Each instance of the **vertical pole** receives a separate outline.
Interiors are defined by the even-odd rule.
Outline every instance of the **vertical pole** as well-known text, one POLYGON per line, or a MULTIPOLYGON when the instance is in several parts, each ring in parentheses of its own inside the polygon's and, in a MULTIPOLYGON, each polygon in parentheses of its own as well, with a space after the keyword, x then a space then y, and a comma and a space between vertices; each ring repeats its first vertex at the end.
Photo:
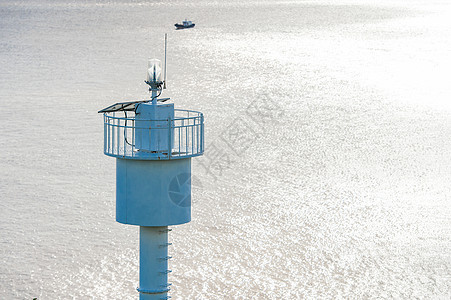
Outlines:
POLYGON ((135 154, 135 118, 133 118, 131 119, 132 125, 131 129, 132 141, 132 150, 131 153, 133 158, 135 154))
POLYGON ((157 104, 157 99, 158 89, 156 88, 151 88, 151 91, 152 95, 151 93, 152 97, 151 95, 152 99, 152 104, 155 105, 157 104))
POLYGON ((200 136, 201 142, 200 141, 201 147, 201 152, 205 151, 204 150, 204 118, 202 113, 201 116, 201 132, 200 136))
POLYGON ((119 155, 120 155, 120 119, 118 118, 116 118, 116 133, 117 145, 116 154, 119 155))
POLYGON ((107 116, 108 120, 108 133, 107 131, 108 135, 108 153, 110 153, 110 152, 111 146, 110 148, 111 142, 111 129, 110 118, 108 117, 107 116))
POLYGON ((168 243, 168 226, 158 227, 152 227, 140 226, 140 263, 139 286, 138 291, 140 295, 139 300, 145 300, 168 299, 169 284, 168 283, 168 274, 171 270, 168 270, 168 247, 171 243, 168 243))
POLYGON ((191 133, 191 142, 192 144, 191 149, 192 147, 191 151, 191 155, 194 154, 194 130, 195 122, 195 118, 193 118, 194 123, 192 125, 191 130, 192 128, 191 133))
POLYGON ((168 118, 168 158, 171 159, 172 153, 172 120, 170 116, 168 118))
POLYGON ((163 89, 166 89, 166 67, 167 57, 166 59, 167 55, 167 33, 165 33, 165 53, 164 70, 164 74, 163 89))
POLYGON ((117 142, 116 131, 117 127, 116 125, 117 121, 115 117, 112 121, 112 126, 113 124, 112 131, 112 140, 113 138, 112 145, 112 152, 114 155, 117 148, 116 143, 117 145, 117 142))
POLYGON ((104 113, 104 152, 106 155, 107 151, 107 122, 106 124, 107 119, 104 113))

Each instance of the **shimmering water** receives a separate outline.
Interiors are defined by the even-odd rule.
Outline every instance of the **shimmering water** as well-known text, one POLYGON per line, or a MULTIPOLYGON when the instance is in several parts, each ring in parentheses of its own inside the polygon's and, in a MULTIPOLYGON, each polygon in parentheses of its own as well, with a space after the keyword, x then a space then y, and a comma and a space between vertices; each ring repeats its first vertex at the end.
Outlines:
POLYGON ((147 57, 163 57, 163 33, 169 32, 169 86, 164 95, 172 98, 178 107, 199 110, 206 114, 207 155, 192 162, 197 181, 194 191, 193 219, 190 224, 174 227, 170 237, 173 243, 170 279, 173 299, 262 299, 411 298, 444 299, 451 297, 451 84, 451 6, 442 1, 76 1, 0 1, 0 127, 2 135, 0 142, 0 299, 136 299, 138 280, 138 228, 114 223, 115 161, 103 155, 103 121, 96 111, 115 102, 146 98, 146 87, 143 83, 147 57), (175 31, 171 25, 187 17, 198 23, 193 30, 175 31))

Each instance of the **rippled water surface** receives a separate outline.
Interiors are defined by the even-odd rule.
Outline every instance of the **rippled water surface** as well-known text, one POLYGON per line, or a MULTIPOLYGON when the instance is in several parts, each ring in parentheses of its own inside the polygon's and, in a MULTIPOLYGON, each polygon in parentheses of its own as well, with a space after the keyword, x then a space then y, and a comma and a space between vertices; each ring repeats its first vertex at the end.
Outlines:
POLYGON ((203 111, 206 117, 206 156, 192 160, 197 183, 193 192, 193 222, 172 228, 171 295, 174 299, 269 299, 404 298, 450 299, 451 295, 451 89, 451 5, 443 1, 49 1, 24 1, 4 0, 0 2, 0 150, 0 299, 137 299, 138 276, 138 228, 115 223, 115 160, 103 155, 103 123, 96 111, 113 103, 147 97, 144 79, 147 57, 163 57, 163 33, 169 33, 168 88, 164 95, 172 98, 178 107, 203 111), (173 31, 173 24, 187 17, 196 21, 194 30, 173 31))

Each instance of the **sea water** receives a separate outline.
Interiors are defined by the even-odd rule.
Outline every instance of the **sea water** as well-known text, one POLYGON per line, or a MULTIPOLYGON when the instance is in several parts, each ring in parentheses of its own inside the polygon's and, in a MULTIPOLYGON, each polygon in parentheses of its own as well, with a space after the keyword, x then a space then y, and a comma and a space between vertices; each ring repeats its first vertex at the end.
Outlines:
POLYGON ((1 0, 0 5, 0 299, 136 299, 138 282, 138 228, 115 223, 115 160, 103 155, 103 119, 97 111, 116 102, 148 98, 145 75, 148 58, 164 59, 164 33, 168 33, 168 89, 163 92, 180 108, 199 110, 205 114, 206 155, 193 160, 193 218, 190 224, 175 226, 170 234, 172 298, 177 299, 288 299, 449 298, 451 294, 451 86, 448 81, 451 76, 451 6, 445 1, 321 1, 29 1, 1 0), (187 18, 196 22, 196 28, 175 31, 173 24, 187 18))

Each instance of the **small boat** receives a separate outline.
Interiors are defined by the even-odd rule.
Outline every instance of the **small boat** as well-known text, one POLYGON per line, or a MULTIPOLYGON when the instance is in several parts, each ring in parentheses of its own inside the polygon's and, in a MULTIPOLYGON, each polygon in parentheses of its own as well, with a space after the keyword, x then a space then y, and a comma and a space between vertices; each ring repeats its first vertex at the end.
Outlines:
POLYGON ((178 29, 192 28, 196 25, 191 21, 189 21, 185 19, 182 23, 182 24, 177 23, 175 24, 174 24, 177 30, 178 29))

